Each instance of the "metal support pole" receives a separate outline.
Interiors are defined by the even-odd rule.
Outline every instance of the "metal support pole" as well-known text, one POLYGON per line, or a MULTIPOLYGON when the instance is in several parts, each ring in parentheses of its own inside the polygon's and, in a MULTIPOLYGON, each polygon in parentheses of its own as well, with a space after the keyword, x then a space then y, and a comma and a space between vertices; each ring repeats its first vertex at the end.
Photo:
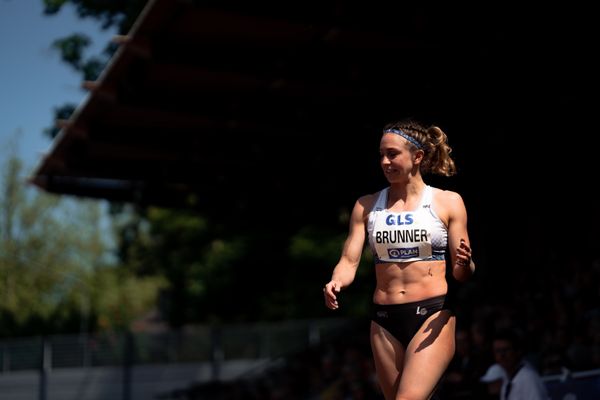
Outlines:
POLYGON ((39 400, 47 400, 47 385, 48 375, 50 371, 52 362, 52 350, 49 342, 44 335, 41 340, 41 352, 40 373, 39 396, 39 400))

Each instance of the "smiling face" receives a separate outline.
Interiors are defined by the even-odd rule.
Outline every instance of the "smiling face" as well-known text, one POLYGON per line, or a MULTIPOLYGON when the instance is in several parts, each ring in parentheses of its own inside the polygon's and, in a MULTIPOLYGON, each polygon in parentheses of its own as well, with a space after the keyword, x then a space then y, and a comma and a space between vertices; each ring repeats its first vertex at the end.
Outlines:
POLYGON ((380 143, 380 162, 384 175, 390 183, 403 182, 407 180, 409 176, 417 174, 418 170, 423 154, 422 150, 413 150, 414 146, 409 143, 406 139, 399 135, 392 133, 385 133, 382 137, 380 143))

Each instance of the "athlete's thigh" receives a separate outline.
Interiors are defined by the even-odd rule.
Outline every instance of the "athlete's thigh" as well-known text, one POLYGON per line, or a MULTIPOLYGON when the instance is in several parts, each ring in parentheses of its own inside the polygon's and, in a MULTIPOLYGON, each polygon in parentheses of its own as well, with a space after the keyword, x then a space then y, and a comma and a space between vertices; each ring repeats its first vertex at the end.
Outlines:
POLYGON ((385 329, 380 326, 375 322, 371 322, 370 335, 371 345, 376 373, 380 387, 386 399, 393 399, 397 391, 400 374, 402 373, 404 354, 404 348, 398 340, 385 329))
POLYGON ((434 314, 426 320, 409 344, 405 353, 404 368, 398 390, 405 398, 426 399, 431 395, 454 355, 455 349, 455 317, 447 310, 443 310, 434 314))

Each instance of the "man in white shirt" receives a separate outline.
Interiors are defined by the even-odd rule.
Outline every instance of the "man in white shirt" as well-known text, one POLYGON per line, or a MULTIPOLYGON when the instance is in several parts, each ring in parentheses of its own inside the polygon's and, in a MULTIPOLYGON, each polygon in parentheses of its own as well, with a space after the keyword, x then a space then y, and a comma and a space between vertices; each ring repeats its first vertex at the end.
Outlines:
POLYGON ((507 377, 503 382, 500 394, 500 400, 548 400, 549 398, 545 385, 536 369, 524 359, 520 339, 516 332, 512 331, 503 331, 495 333, 492 345, 495 359, 498 364, 505 370, 507 377))

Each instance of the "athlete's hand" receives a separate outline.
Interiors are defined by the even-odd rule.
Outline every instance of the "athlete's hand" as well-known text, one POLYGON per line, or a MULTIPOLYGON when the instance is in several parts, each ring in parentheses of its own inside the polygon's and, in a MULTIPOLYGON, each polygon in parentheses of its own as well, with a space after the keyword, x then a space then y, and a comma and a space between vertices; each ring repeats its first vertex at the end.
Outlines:
POLYGON ((323 291, 325 302, 326 307, 333 310, 339 308, 337 300, 337 296, 341 289, 341 284, 339 281, 333 280, 324 285, 323 291))
POLYGON ((461 239, 460 242, 459 247, 457 247, 456 256, 456 265, 464 267, 470 266, 472 259, 472 251, 470 247, 466 243, 464 239, 461 239))

